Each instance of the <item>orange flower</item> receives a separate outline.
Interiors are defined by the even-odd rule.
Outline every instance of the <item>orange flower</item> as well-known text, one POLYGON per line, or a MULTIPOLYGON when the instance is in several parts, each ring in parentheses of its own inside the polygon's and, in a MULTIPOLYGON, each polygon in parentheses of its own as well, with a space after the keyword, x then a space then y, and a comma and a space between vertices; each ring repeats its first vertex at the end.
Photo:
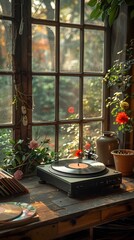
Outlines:
POLYGON ((127 123, 129 119, 128 115, 124 112, 119 112, 116 117, 116 122, 119 124, 126 124, 127 123))

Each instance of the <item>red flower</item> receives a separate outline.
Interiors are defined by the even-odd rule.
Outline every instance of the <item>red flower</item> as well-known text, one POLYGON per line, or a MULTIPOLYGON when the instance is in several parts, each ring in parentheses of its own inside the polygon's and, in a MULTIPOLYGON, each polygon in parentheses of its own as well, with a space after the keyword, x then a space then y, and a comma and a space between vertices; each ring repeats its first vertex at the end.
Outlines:
POLYGON ((82 157, 82 150, 76 150, 75 155, 75 156, 80 157, 82 157))
POLYGON ((72 106, 68 108, 68 113, 69 113, 73 114, 74 112, 74 106, 73 108, 72 106))
POLYGON ((119 124, 126 124, 127 123, 129 119, 128 115, 124 112, 119 112, 116 117, 116 122, 119 124))
POLYGON ((90 149, 91 145, 90 143, 86 143, 85 148, 87 151, 90 149))

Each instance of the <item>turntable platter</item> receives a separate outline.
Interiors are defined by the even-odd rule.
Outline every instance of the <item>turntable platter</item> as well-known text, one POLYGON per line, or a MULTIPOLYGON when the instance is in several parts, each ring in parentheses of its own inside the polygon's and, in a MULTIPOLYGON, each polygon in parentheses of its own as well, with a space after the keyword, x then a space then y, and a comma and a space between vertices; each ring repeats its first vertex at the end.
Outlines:
POLYGON ((84 160, 78 161, 78 159, 68 159, 66 160, 62 160, 54 162, 51 164, 50 171, 56 174, 58 174, 62 176, 75 177, 89 177, 95 175, 97 175, 96 176, 101 174, 102 175, 106 173, 107 171, 107 169, 103 163, 92 160, 84 160))

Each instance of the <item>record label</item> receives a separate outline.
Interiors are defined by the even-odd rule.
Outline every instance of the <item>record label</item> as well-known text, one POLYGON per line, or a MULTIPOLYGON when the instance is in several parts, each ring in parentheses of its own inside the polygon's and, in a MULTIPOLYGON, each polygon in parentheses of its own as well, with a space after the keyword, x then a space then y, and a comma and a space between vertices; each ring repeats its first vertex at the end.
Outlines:
POLYGON ((82 163, 71 163, 67 166, 69 166, 69 168, 77 169, 81 169, 88 168, 90 166, 88 164, 82 163))

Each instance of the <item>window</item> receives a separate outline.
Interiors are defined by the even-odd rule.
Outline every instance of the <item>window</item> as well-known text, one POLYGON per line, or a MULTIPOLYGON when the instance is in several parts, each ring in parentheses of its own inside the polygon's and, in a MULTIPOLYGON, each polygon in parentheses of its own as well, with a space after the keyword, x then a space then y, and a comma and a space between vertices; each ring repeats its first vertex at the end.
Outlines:
POLYGON ((72 156, 74 151, 79 148, 82 150, 86 143, 90 143, 94 148, 96 138, 104 128, 104 98, 105 94, 102 79, 104 75, 106 66, 105 60, 107 29, 102 21, 89 21, 90 8, 87 5, 87 0, 76 1, 56 0, 47 1, 39 0, 20 0, 6 0, 0 2, 0 26, 1 30, 0 43, 0 79, 1 83, 0 96, 1 103, 0 108, 1 113, 0 118, 0 127, 1 131, 7 131, 14 135, 15 138, 27 138, 42 139, 47 136, 51 141, 51 148, 62 152, 67 157, 72 156))

